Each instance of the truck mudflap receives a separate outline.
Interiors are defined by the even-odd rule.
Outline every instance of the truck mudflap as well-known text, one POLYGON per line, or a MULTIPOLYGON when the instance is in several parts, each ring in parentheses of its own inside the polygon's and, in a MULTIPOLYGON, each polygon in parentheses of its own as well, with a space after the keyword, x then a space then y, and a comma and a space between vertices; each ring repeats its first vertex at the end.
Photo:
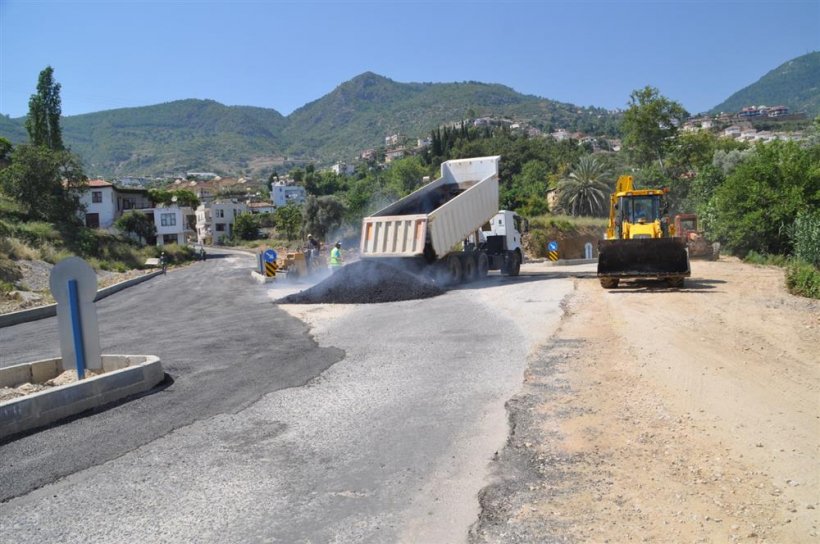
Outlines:
POLYGON ((649 238, 645 239, 624 239, 600 240, 598 244, 599 252, 597 274, 598 278, 683 278, 691 275, 689 257, 685 241, 680 238, 649 238))

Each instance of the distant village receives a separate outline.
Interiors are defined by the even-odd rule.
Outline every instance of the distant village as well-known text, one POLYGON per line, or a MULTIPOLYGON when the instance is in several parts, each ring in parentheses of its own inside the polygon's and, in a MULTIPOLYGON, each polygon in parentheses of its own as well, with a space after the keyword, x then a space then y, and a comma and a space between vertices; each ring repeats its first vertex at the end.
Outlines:
MULTIPOLYGON (((110 229, 118 218, 128 211, 138 210, 153 220, 157 234, 150 244, 220 244, 232 237, 235 218, 244 213, 262 214, 274 212, 277 208, 291 204, 303 205, 307 197, 305 188, 286 175, 269 182, 261 179, 223 177, 214 172, 188 172, 167 178, 121 177, 111 182, 100 179, 90 180, 81 197, 85 210, 85 225, 93 228, 110 229), (201 203, 196 209, 172 205, 158 205, 152 201, 147 187, 159 186, 167 190, 189 190, 201 203)), ((790 121, 806 119, 803 113, 790 113, 786 106, 748 106, 739 112, 696 116, 686 120, 680 130, 687 132, 709 131, 723 137, 750 142, 780 140, 800 140, 804 135, 799 131, 756 130, 753 125, 756 120, 790 121)), ((393 161, 420 153, 432 143, 430 138, 410 138, 392 134, 385 137, 383 147, 362 149, 352 162, 336 162, 327 169, 338 175, 354 175, 357 164, 364 162, 376 167, 386 168, 393 161)), ((474 127, 503 127, 514 133, 521 133, 533 138, 548 137, 558 141, 570 140, 590 147, 594 151, 621 151, 620 139, 598 137, 559 128, 548 134, 524 122, 504 118, 482 117, 470 121, 474 127)))

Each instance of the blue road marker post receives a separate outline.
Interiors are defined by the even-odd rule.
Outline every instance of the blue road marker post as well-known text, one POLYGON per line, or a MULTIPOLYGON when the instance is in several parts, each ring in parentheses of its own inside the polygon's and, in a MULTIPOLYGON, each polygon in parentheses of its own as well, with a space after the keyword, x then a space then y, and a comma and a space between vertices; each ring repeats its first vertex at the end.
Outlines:
POLYGON ((82 331, 82 325, 77 283, 77 279, 72 279, 68 281, 68 289, 70 313, 74 348, 76 360, 76 367, 78 379, 84 379, 86 365, 85 356, 85 349, 82 331))

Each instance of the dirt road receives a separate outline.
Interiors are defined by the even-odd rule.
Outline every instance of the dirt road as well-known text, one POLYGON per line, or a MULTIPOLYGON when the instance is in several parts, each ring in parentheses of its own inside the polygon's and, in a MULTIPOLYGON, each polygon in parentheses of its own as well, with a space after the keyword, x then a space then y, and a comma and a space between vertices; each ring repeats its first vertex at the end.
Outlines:
POLYGON ((531 357, 523 391, 508 403, 513 434, 495 464, 496 483, 481 493, 482 515, 471 531, 472 542, 817 542, 820 488, 820 303, 791 296, 783 288, 782 270, 723 259, 718 262, 695 261, 686 289, 672 290, 648 283, 606 291, 593 278, 576 279, 574 294, 565 301, 565 317, 556 335, 531 357))

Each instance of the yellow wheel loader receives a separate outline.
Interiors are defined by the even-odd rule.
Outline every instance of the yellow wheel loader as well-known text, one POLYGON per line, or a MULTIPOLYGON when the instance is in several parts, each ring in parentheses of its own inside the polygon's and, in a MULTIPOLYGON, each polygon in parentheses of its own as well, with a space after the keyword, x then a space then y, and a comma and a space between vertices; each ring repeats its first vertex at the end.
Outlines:
POLYGON ((620 176, 617 182, 615 192, 611 195, 609 221, 605 239, 599 241, 597 275, 603 288, 614 289, 622 279, 650 278, 665 279, 671 287, 683 287, 684 278, 691 275, 689 258, 685 240, 674 236, 674 225, 670 224, 668 214, 667 189, 634 189, 632 176, 620 176))

